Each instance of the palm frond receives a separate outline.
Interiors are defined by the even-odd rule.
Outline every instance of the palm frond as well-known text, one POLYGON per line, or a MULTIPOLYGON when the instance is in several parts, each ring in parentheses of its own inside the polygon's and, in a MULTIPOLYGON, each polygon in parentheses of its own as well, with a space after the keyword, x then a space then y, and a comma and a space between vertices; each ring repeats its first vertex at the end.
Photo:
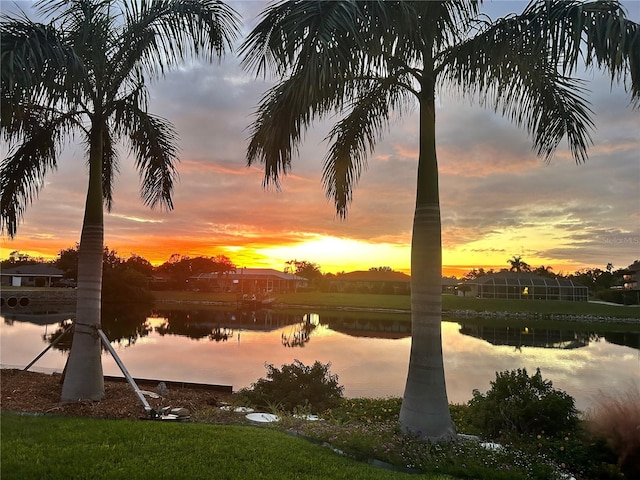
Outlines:
POLYGON ((537 42, 539 50, 548 51, 551 59, 555 59, 564 75, 572 75, 582 64, 588 68, 596 66, 609 72, 612 83, 622 83, 629 92, 636 107, 640 106, 640 33, 638 24, 626 18, 626 12, 617 0, 602 0, 585 2, 576 0, 533 1, 522 14, 511 19, 527 25, 523 36, 514 41, 521 42, 537 42), (632 82, 627 83, 628 76, 632 82))
POLYGON ((76 73, 82 72, 82 61, 77 56, 71 45, 66 42, 63 35, 52 24, 47 25, 35 23, 26 18, 12 18, 2 14, 0 26, 0 60, 2 64, 1 75, 3 89, 24 88, 31 87, 51 77, 59 77, 61 71, 70 71, 76 73))
POLYGON ((327 196, 333 199, 339 218, 345 218, 348 208, 352 201, 352 192, 367 164, 367 155, 373 152, 376 143, 381 137, 384 130, 388 127, 392 110, 400 113, 407 94, 396 79, 387 79, 376 82, 370 82, 369 88, 362 91, 358 98, 353 101, 349 114, 333 127, 328 137, 333 142, 324 161, 323 174, 323 185, 327 196))
POLYGON ((113 187, 116 174, 119 172, 119 156, 114 144, 114 138, 110 132, 105 132, 103 139, 102 186, 104 203, 107 211, 111 211, 113 206, 113 187))
POLYGON ((113 162, 113 165, 105 165, 103 189, 106 201, 107 186, 106 179, 112 179, 117 171, 117 153, 113 149, 115 140, 124 136, 129 138, 132 149, 136 156, 136 165, 143 179, 141 185, 141 196, 145 204, 154 207, 158 205, 173 209, 171 197, 174 181, 178 177, 174 164, 177 159, 177 135, 170 122, 147 113, 148 93, 142 74, 138 67, 128 80, 129 86, 127 94, 111 103, 108 114, 112 115, 113 135, 109 137, 112 152, 105 150, 105 163, 113 162), (149 154, 154 158, 145 158, 149 154))
POLYGON ((590 132, 595 128, 591 117, 593 113, 584 97, 586 90, 580 80, 562 76, 552 69, 535 77, 523 78, 523 83, 514 83, 508 92, 495 98, 495 109, 498 110, 498 104, 502 104, 502 113, 513 120, 519 126, 524 126, 533 136, 534 148, 538 156, 544 157, 546 161, 550 161, 562 139, 566 137, 569 148, 576 163, 582 163, 588 159, 588 148, 592 143, 590 132))
POLYGON ((272 182, 278 188, 280 184, 280 176, 286 174, 290 168, 292 155, 296 152, 304 131, 310 122, 310 114, 307 109, 307 104, 299 105, 295 102, 300 99, 296 78, 283 81, 265 93, 255 114, 256 119, 252 123, 250 130, 251 134, 246 156, 248 166, 257 162, 264 165, 264 187, 268 186, 272 182))
POLYGON ((552 53, 563 61, 562 70, 566 75, 572 72, 583 63, 587 68, 595 66, 609 71, 612 83, 623 81, 626 87, 631 93, 633 102, 638 106, 640 102, 640 32, 637 24, 626 18, 626 12, 617 0, 603 0, 580 3, 575 0, 562 2, 558 1, 542 4, 534 4, 522 14, 530 18, 531 23, 544 30, 544 37, 552 49, 552 53), (626 84, 627 72, 631 77, 631 85, 626 84))
POLYGON ((531 32, 529 19, 515 16, 498 21, 468 40, 448 50, 446 55, 441 57, 440 71, 446 80, 459 86, 464 94, 478 96, 483 103, 491 105, 494 109, 526 129, 532 137, 535 151, 549 162, 562 139, 566 137, 574 159, 579 163, 587 159, 591 136, 594 125, 591 119, 592 112, 584 95, 586 90, 580 80, 563 74, 555 57, 552 43, 541 43, 539 36, 531 32))
POLYGON ((235 10, 219 0, 168 0, 144 1, 128 0, 124 4, 125 27, 118 41, 118 54, 114 56, 114 64, 124 76, 134 65, 141 64, 151 74, 161 74, 164 70, 191 56, 202 56, 209 60, 215 57, 219 58, 231 48, 239 30, 239 16, 235 10))
POLYGON ((387 54, 392 54, 401 62, 407 64, 407 56, 412 58, 419 57, 422 40, 420 33, 421 14, 417 9, 418 5, 437 2, 355 1, 290 0, 280 2, 265 9, 258 24, 249 34, 239 49, 242 59, 244 69, 266 76, 269 69, 281 78, 304 67, 310 73, 314 70, 317 76, 330 78, 337 82, 346 79, 380 73, 384 70, 387 54))
MULTIPOLYGON (((239 51, 243 58, 242 63, 246 70, 255 70, 256 75, 266 74, 267 68, 273 68, 276 73, 281 76, 300 67, 300 63, 309 64, 314 63, 324 66, 336 67, 349 65, 355 52, 354 45, 362 44, 361 31, 358 27, 361 14, 360 7, 367 2, 347 1, 338 2, 308 1, 282 1, 269 7, 262 14, 261 20, 244 41, 239 51)), ((350 71, 344 67, 343 71, 350 71)))
POLYGON ((46 174, 57 167, 57 156, 61 137, 68 126, 69 118, 62 118, 55 122, 41 122, 37 114, 26 115, 29 119, 29 128, 28 133, 20 145, 10 151, 9 156, 4 160, 0 169, 0 230, 5 231, 11 238, 16 234, 18 223, 22 218, 26 208, 37 196, 42 187, 46 174))
POLYGON ((131 121, 131 127, 128 132, 133 151, 136 156, 136 167, 140 173, 141 179, 141 196, 144 204, 153 208, 157 206, 163 207, 169 210, 173 209, 172 195, 174 184, 178 176, 175 164, 178 160, 177 155, 177 136, 173 125, 166 120, 149 114, 141 110, 130 110, 131 121))
MULTIPOLYGON (((399 25, 411 23, 417 30, 418 18, 412 2, 352 1, 333 2, 296 0, 281 2, 268 8, 259 23, 246 39, 240 50, 244 67, 266 75, 267 68, 273 68, 283 79, 263 96, 251 127, 247 157, 248 165, 258 162, 265 166, 264 186, 268 186, 272 181, 278 188, 280 176, 288 172, 292 157, 312 121, 338 110, 354 99, 371 93, 371 82, 392 75, 409 75, 411 70, 406 68, 399 48, 395 55, 385 46, 391 30, 397 30, 399 25), (387 60, 392 57, 397 61, 392 65, 387 65, 387 60), (398 15, 404 15, 406 22, 398 21, 398 15)), ((364 115, 363 109, 342 122, 333 133, 338 141, 334 147, 337 155, 340 142, 348 143, 346 131, 353 126, 358 114, 364 115)), ((326 186, 330 196, 342 187, 331 187, 330 174, 327 170, 326 186)), ((339 210, 346 208, 348 200, 336 200, 339 210)), ((354 165, 362 163, 362 157, 354 160, 354 165)), ((412 53, 407 53, 412 60, 416 58, 412 53)), ((352 174, 345 174, 345 178, 353 178, 352 174)), ((366 148, 360 151, 365 154, 370 149, 366 148)), ((391 42, 396 49, 399 44, 391 42)), ((411 38, 416 41, 415 33, 411 38)))
MULTIPOLYGON (((481 0, 447 0, 449 1, 415 2, 402 2, 414 4, 415 12, 418 18, 418 28, 417 33, 420 43, 413 41, 413 45, 406 45, 397 49, 402 52, 408 47, 413 50, 421 43, 433 47, 436 53, 456 43, 467 33, 470 23, 478 16, 481 0)), ((406 37, 406 27, 400 27, 396 34, 400 37, 406 37)))
POLYGON ((63 33, 53 26, 35 23, 25 18, 15 19, 3 16, 0 25, 0 61, 2 65, 0 76, 0 86, 5 122, 13 123, 9 116, 20 111, 12 107, 24 102, 38 103, 52 107, 62 102, 72 103, 74 99, 74 90, 68 87, 82 77, 84 70, 84 64, 66 40, 63 33))

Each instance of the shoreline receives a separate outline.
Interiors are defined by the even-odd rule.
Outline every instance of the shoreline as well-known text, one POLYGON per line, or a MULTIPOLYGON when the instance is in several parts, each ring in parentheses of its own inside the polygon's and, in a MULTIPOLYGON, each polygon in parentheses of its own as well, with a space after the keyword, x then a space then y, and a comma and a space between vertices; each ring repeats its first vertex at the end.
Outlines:
MULTIPOLYGON (((596 301, 588 302, 595 306, 605 305, 623 312, 623 316, 606 315, 607 312, 592 314, 583 312, 575 313, 564 313, 525 311, 504 311, 499 308, 492 310, 482 310, 463 307, 467 305, 459 305, 460 308, 443 308, 442 315, 454 319, 484 319, 570 322, 575 323, 640 325, 640 305, 619 305, 596 301)), ((22 289, 2 289, 3 317, 12 318, 44 314, 73 315, 76 293, 75 289, 60 289, 56 290, 42 289, 38 290, 22 289), (8 301, 11 296, 16 301, 16 305, 11 305, 8 301)), ((366 313, 410 315, 411 309, 399 305, 395 308, 372 306, 354 306, 335 304, 324 304, 308 299, 312 302, 290 303, 275 300, 268 308, 282 310, 286 309, 299 310, 349 312, 362 312, 366 313)), ((155 307, 175 305, 188 306, 205 306, 238 309, 239 303, 228 299, 208 300, 197 298, 155 298, 155 307)))
MULTIPOLYGON (((506 319, 510 318, 524 320, 549 320, 567 322, 590 323, 599 323, 640 324, 640 308, 638 312, 638 317, 612 317, 597 315, 576 314, 576 315, 567 314, 528 312, 482 311, 464 309, 457 309, 453 310, 443 310, 441 315, 457 319, 461 318, 466 319, 481 318, 506 319)), ((316 305, 273 303, 272 309, 292 309, 330 311, 361 312, 411 315, 410 309, 397 309, 373 307, 363 307, 316 305)), ((156 304, 204 305, 209 306, 234 307, 238 305, 234 302, 190 300, 156 300, 156 304)))

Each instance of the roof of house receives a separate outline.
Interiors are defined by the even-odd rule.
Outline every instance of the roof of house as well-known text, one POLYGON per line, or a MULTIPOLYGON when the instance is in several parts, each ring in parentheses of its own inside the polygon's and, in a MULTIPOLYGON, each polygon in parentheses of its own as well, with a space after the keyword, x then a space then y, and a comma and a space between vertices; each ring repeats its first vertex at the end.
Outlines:
POLYGON ((538 286, 557 287, 561 286, 566 287, 578 287, 587 288, 579 283, 566 278, 554 278, 541 276, 528 272, 499 272, 495 273, 483 275, 475 279, 464 282, 464 284, 475 285, 488 285, 486 284, 513 286, 538 286))
POLYGON ((640 260, 636 260, 636 261, 627 267, 627 270, 631 272, 640 272, 640 260))
MULTIPOLYGON (((234 279, 241 279, 250 280, 254 279, 275 278, 282 280, 291 280, 306 281, 306 278, 291 274, 278 271, 274 269, 248 268, 239 268, 234 272, 230 272, 227 278, 234 279)), ((189 277, 194 279, 209 280, 218 278, 218 272, 211 272, 209 273, 203 273, 189 277)))
POLYGON ((401 272, 393 271, 355 271, 338 275, 333 279, 338 280, 355 281, 370 282, 410 282, 411 277, 401 272))
POLYGON ((23 276, 62 276, 65 272, 62 270, 47 264, 33 264, 31 265, 25 265, 4 269, 0 272, 2 275, 23 276))

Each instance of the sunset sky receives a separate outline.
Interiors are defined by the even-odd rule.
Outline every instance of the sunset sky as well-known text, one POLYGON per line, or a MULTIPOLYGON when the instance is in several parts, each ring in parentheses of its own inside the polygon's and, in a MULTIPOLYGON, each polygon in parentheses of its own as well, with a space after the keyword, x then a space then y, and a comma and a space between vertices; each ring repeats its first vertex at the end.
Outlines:
MULTIPOLYGON (((271 80, 256 79, 241 70, 237 57, 231 53, 221 64, 193 64, 152 83, 149 111, 173 122, 180 137, 180 180, 174 192, 175 209, 171 213, 144 208, 139 196, 139 178, 127 149, 122 148, 112 213, 105 216, 105 243, 123 257, 136 253, 159 265, 175 253, 191 256, 227 255, 237 266, 283 269, 288 259, 306 260, 318 264, 323 273, 358 270, 385 265, 408 273, 417 162, 418 121, 415 113, 395 121, 374 152, 354 192, 354 200, 345 221, 336 217, 333 204, 325 198, 321 183, 322 161, 329 145, 323 140, 332 124, 317 124, 311 128, 280 191, 263 190, 261 168, 245 166, 245 153, 252 114, 271 80)), ((612 86, 606 75, 586 73, 596 124, 588 163, 576 166, 564 144, 549 165, 532 153, 528 135, 494 113, 443 91, 438 99, 437 138, 443 230, 443 274, 460 276, 475 267, 507 267, 507 259, 519 254, 530 266, 551 265, 556 273, 570 273, 582 267, 625 267, 640 257, 640 112, 631 108, 623 86, 612 86)), ((14 250, 49 259, 79 241, 88 174, 82 144, 70 144, 63 152, 58 170, 49 175, 39 197, 30 205, 14 239, 1 238, 0 257, 5 258, 14 250)), ((487 3, 485 10, 492 18, 511 12, 520 12, 527 3, 518 0, 487 3)), ((265 2, 230 1, 250 28, 265 2)), ((640 22, 640 0, 623 2, 632 20, 640 22)), ((5 14, 11 3, 1 0, 5 14)))

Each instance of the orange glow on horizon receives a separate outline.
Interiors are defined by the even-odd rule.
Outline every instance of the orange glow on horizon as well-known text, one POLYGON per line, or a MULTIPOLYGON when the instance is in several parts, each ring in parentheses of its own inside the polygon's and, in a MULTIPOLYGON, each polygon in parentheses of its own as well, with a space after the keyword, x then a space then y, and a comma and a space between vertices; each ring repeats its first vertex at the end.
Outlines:
MULTIPOLYGON (((227 245, 214 241, 204 242, 193 239, 173 237, 169 242, 161 243, 148 238, 125 244, 106 244, 109 248, 115 250, 119 256, 126 258, 135 253, 157 266, 167 261, 174 254, 192 257, 226 255, 237 267, 258 268, 271 268, 283 272, 288 260, 298 260, 316 263, 324 274, 366 270, 375 267, 387 266, 393 269, 410 275, 410 244, 374 244, 356 240, 325 236, 310 235, 297 243, 271 244, 265 240, 249 239, 246 245, 227 245)), ((467 262, 460 251, 444 249, 442 276, 461 278, 471 270, 481 268, 498 270, 509 267, 507 260, 509 256, 502 253, 494 255, 484 255, 488 263, 467 262)), ((3 241, 0 251, 0 258, 7 259, 12 251, 17 250, 34 258, 55 260, 60 250, 75 247, 75 241, 70 241, 53 248, 49 239, 3 241)), ((569 262, 550 261, 523 255, 523 259, 533 268, 543 265, 552 267, 554 273, 571 273, 586 266, 569 262)), ((477 255, 466 255, 466 259, 478 260, 477 255)))

